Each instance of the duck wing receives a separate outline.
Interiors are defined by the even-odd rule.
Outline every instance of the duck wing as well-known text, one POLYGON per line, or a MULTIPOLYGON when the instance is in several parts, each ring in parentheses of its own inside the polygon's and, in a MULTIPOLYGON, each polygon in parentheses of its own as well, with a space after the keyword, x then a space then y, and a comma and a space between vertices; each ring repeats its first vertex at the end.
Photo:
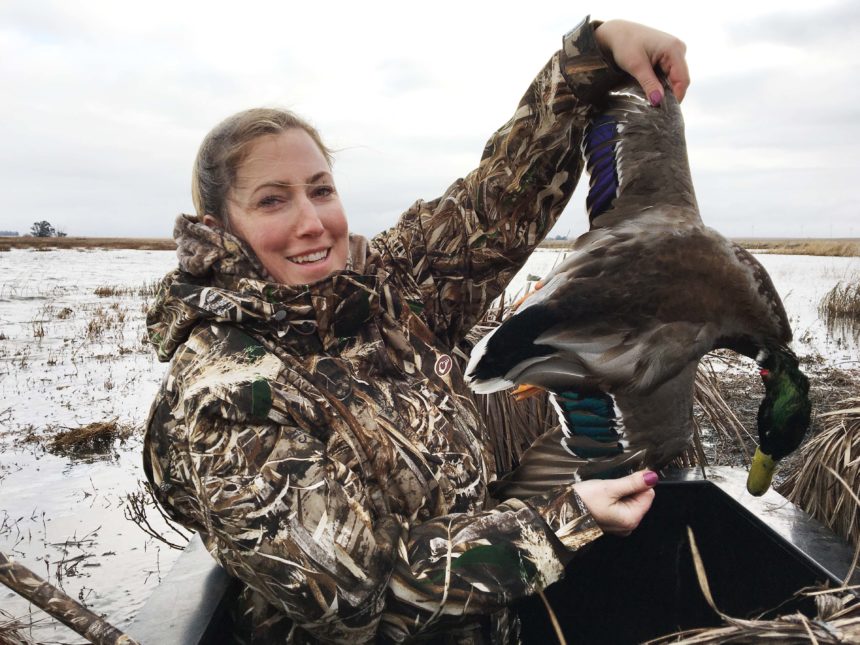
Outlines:
POLYGON ((718 319, 726 297, 725 290, 712 284, 699 288, 708 279, 700 258, 735 258, 726 241, 709 234, 699 215, 689 169, 680 108, 670 90, 659 107, 652 107, 633 80, 610 95, 605 111, 593 118, 583 138, 583 149, 591 176, 588 207, 592 230, 580 237, 565 261, 545 279, 545 286, 473 350, 466 374, 476 392, 487 393, 524 382, 556 390, 560 388, 639 389, 647 392, 711 350, 720 330, 710 322, 718 319))
POLYGON ((683 278, 667 276, 663 269, 677 261, 668 250, 649 253, 642 247, 642 236, 653 234, 653 230, 620 242, 600 254, 586 248, 565 263, 535 295, 531 296, 517 312, 474 346, 465 377, 474 391, 488 394, 523 382, 557 392, 574 390, 648 394, 712 349, 723 328, 713 320, 718 320, 725 295, 716 285, 698 284, 693 278, 694 295, 689 292, 683 278), (702 302, 690 304, 694 296, 702 302))
MULTIPOLYGON (((692 435, 692 405, 696 365, 692 365, 648 395, 625 394, 612 397, 619 416, 615 419, 604 410, 596 409, 598 422, 586 414, 571 415, 564 402, 570 393, 550 394, 550 398, 559 413, 560 425, 541 436, 523 455, 517 468, 490 485, 491 494, 501 499, 512 497, 524 498, 545 493, 554 488, 587 479, 617 477, 643 467, 660 469, 688 446, 692 435), (599 420, 615 422, 601 424, 599 420)), ((600 400, 600 395, 590 394, 586 401, 600 400)))
POLYGON ((734 243, 726 241, 733 253, 739 275, 737 282, 740 286, 733 291, 733 312, 739 321, 734 334, 727 334, 716 341, 716 348, 727 348, 752 358, 756 357, 758 351, 761 347, 772 346, 787 347, 792 340, 793 335, 790 322, 781 299, 767 271, 755 257, 745 249, 734 243))
MULTIPOLYGON (((659 107, 651 106, 639 84, 631 79, 610 94, 606 109, 591 120, 583 136, 582 148, 590 178, 590 188, 586 203, 591 230, 579 239, 576 246, 600 254, 605 247, 642 241, 628 237, 644 235, 637 224, 657 227, 657 234, 683 242, 683 260, 676 255, 672 260, 678 273, 706 274, 711 284, 721 285, 722 297, 708 289, 696 289, 697 298, 690 297, 691 305, 703 302, 723 302, 734 317, 732 329, 721 329, 725 335, 716 346, 735 350, 754 358, 758 347, 769 344, 787 345, 791 341, 792 333, 783 304, 766 270, 751 253, 702 224, 692 182, 687 153, 683 118, 678 102, 664 78, 664 98, 659 107)), ((560 267, 559 272, 584 274, 589 268, 582 266, 581 260, 573 259, 569 267, 560 267)), ((658 253, 660 245, 646 236, 640 251, 658 253)), ((693 287, 693 279, 674 283, 693 287)))
POLYGON ((671 217, 701 224, 688 162, 683 120, 677 99, 664 80, 664 98, 659 107, 651 106, 639 84, 631 80, 609 94, 607 108, 590 122, 584 133, 582 147, 590 177, 590 188, 586 203, 591 229, 610 227, 635 217, 671 217))

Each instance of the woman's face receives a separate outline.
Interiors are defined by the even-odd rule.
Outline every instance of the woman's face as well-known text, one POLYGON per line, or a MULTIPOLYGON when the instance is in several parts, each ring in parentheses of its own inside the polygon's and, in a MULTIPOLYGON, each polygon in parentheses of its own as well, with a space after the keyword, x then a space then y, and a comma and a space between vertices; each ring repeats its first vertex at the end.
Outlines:
POLYGON ((262 136, 251 147, 246 159, 238 168, 235 184, 228 193, 228 212, 233 231, 249 244, 271 276, 280 283, 287 285, 310 284, 346 267, 348 255, 348 225, 327 161, 314 141, 303 129, 295 128, 282 133, 262 136))

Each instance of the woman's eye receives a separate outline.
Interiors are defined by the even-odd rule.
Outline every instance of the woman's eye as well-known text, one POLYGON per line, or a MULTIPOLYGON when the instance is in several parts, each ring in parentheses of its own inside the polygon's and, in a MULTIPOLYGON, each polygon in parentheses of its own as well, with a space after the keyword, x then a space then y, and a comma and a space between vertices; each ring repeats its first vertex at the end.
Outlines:
POLYGON ((313 190, 312 193, 314 197, 327 197, 333 195, 335 191, 334 187, 330 185, 316 185, 313 190))
POLYGON ((264 197, 258 201, 258 207, 263 208, 270 208, 278 205, 282 203, 283 200, 280 196, 274 195, 264 197))

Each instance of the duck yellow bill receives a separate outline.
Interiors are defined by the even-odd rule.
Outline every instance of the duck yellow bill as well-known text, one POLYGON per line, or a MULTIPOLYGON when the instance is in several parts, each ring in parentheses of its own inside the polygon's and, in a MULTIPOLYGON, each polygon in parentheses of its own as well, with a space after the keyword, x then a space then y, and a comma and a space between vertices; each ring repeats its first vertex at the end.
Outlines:
POLYGON ((776 463, 770 456, 762 452, 757 448, 748 474, 747 487, 748 492, 755 496, 760 496, 764 494, 770 486, 776 463))

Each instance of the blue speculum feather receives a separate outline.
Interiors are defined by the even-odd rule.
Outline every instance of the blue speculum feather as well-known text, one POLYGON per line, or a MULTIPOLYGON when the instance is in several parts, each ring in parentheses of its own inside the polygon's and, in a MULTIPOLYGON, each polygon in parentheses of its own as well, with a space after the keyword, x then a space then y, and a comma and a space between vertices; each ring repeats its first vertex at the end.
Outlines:
POLYGON ((619 454, 624 450, 620 443, 621 436, 616 430, 614 406, 611 399, 606 394, 592 395, 583 395, 577 392, 563 392, 556 395, 556 401, 563 415, 566 426, 566 434, 569 438, 582 437, 591 440, 591 442, 568 442, 568 448, 578 456, 585 459, 609 457, 619 454))
POLYGON ((588 148, 593 148, 609 141, 614 138, 616 133, 615 120, 607 115, 599 115, 592 120, 586 133, 586 152, 589 152, 588 148))
POLYGON ((584 137, 584 150, 588 160, 588 169, 591 176, 589 193, 585 203, 591 220, 603 213, 609 208, 617 195, 619 183, 617 172, 615 145, 613 141, 617 134, 617 125, 614 119, 606 115, 602 115, 593 119, 586 131, 584 137))

